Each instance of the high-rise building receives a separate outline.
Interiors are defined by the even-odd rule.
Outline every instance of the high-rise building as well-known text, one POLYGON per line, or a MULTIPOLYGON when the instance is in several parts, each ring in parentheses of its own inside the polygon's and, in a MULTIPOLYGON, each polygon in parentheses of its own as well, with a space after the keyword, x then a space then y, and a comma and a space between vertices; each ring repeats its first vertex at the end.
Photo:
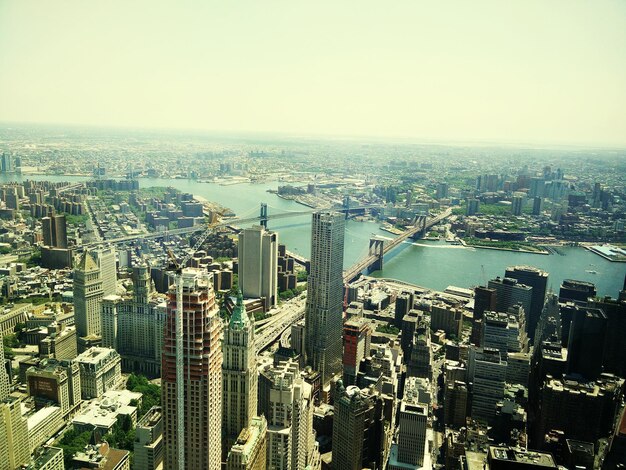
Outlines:
POLYGON ((533 198, 533 202, 532 215, 538 216, 542 214, 541 213, 543 209, 543 198, 538 196, 537 196, 533 198))
POLYGON ((164 333, 162 372, 162 404, 165 452, 164 468, 172 469, 179 468, 178 453, 178 432, 184 432, 184 464, 187 469, 219 470, 221 466, 222 412, 222 351, 221 347, 222 325, 212 286, 206 273, 190 268, 182 270, 182 295, 183 303, 180 307, 176 301, 176 287, 172 287, 168 294, 167 316, 164 333), (177 401, 176 328, 177 308, 182 308, 182 327, 184 344, 182 377, 184 381, 184 394, 182 404, 177 401), (178 429, 177 424, 178 411, 184 412, 184 429, 178 429))
POLYGON ((224 444, 223 450, 225 457, 239 436, 241 432, 249 426, 251 421, 257 414, 258 376, 254 335, 254 323, 246 312, 241 292, 239 292, 238 298, 225 331, 222 346, 223 355, 222 376, 222 397, 223 401, 222 428, 224 444))
POLYGON ((465 426, 466 422, 468 401, 468 393, 467 384, 462 381, 456 380, 445 385, 444 406, 444 423, 449 426, 453 426, 459 428, 465 426))
MULTIPOLYGON (((0 350, 0 401, 1 401, 8 397, 10 392, 10 387, 9 376, 6 367, 4 353, 4 349, 3 346, 0 350)), ((3 344, 3 338, 1 330, 0 333, 0 345, 3 344)))
POLYGON ((22 400, 14 397, 9 397, 0 402, 0 470, 13 470, 29 463, 30 455, 27 421, 22 415, 21 409, 22 405, 22 400))
POLYGON ((105 392, 115 388, 120 385, 123 379, 121 373, 121 357, 115 350, 108 348, 96 347, 92 347, 79 355, 74 361, 80 367, 80 378, 81 394, 84 399, 88 399, 100 397, 105 392))
POLYGON ((495 417, 497 403, 503 399, 505 386, 507 363, 502 360, 500 350, 485 348, 478 349, 473 347, 470 349, 469 366, 469 378, 472 383, 472 396, 471 415, 474 420, 491 423, 495 417))
POLYGON ((312 386, 304 381, 301 377, 297 361, 285 361, 263 372, 263 376, 260 394, 267 410, 268 429, 267 434, 267 468, 303 470, 309 465, 316 461, 315 435, 313 429, 313 407, 312 386))
POLYGON ((522 331, 515 315, 506 313, 486 312, 483 319, 481 346, 485 348, 491 348, 499 350, 503 358, 506 359, 509 353, 520 352, 524 352, 525 346, 525 332, 522 331))
POLYGON ((75 321, 79 338, 84 338, 88 337, 97 338, 101 338, 101 320, 100 303, 103 296, 102 283, 100 269, 91 254, 85 251, 74 271, 73 299, 74 303, 75 321))
POLYGON ((241 230, 239 235, 238 254, 239 267, 238 276, 238 282, 245 298, 264 298, 266 309, 276 305, 278 298, 277 284, 278 280, 278 237, 277 233, 266 231, 261 225, 241 230))
POLYGON ((130 372, 137 372, 150 377, 157 377, 161 375, 161 359, 163 343, 163 333, 166 315, 166 303, 164 297, 153 289, 148 266, 133 267, 132 279, 134 288, 132 295, 123 298, 117 295, 106 296, 102 299, 101 306, 102 345, 116 350, 122 358, 122 370, 130 372))
POLYGON ((563 302, 570 301, 584 303, 591 297, 596 297, 596 288, 594 283, 569 279, 564 279, 560 287, 559 294, 559 301, 563 302))
POLYGON ((440 303, 434 303, 431 307, 431 322, 430 327, 432 331, 436 331, 441 330, 445 332, 447 336, 451 336, 455 338, 461 338, 461 335, 463 323, 463 313, 461 309, 451 307, 442 302, 440 303))
POLYGON ((506 268, 505 277, 515 279, 521 284, 527 285, 532 288, 532 295, 530 309, 525 309, 527 316, 527 328, 529 339, 534 342, 535 331, 544 306, 547 291, 548 273, 535 267, 525 266, 514 266, 506 268))
POLYGON ((140 420, 136 426, 134 448, 134 464, 133 468, 137 470, 156 470, 162 468, 164 456, 163 441, 163 429, 162 412, 160 407, 152 407, 140 420))
POLYGON ((589 380, 594 380, 602 374, 602 369, 604 356, 605 340, 607 333, 607 317, 601 309, 593 308, 581 308, 576 310, 569 332, 567 369, 569 373, 577 373, 589 380))
POLYGON ((43 241, 45 246, 60 248, 66 248, 68 247, 65 215, 60 214, 42 218, 42 227, 43 241))
POLYGON ((554 293, 549 293, 539 320, 535 334, 535 341, 537 345, 551 338, 555 338, 560 342, 562 336, 560 307, 558 298, 554 293))
POLYGON ((397 461, 394 462, 390 460, 389 465, 390 470, 400 470, 408 465, 412 468, 420 468, 424 463, 424 456, 427 451, 426 446, 426 433, 428 414, 428 405, 418 401, 419 394, 416 388, 416 378, 408 379, 404 395, 400 405, 399 414, 399 420, 397 452, 397 461))
POLYGON ((407 376, 412 376, 426 378, 430 379, 432 375, 432 354, 430 329, 426 323, 420 322, 414 334, 411 349, 410 357, 407 363, 407 376))
POLYGON ((383 409, 383 401, 380 395, 371 388, 361 390, 356 386, 343 387, 343 383, 339 380, 335 390, 332 444, 332 468, 344 470, 359 470, 363 468, 382 468, 386 454, 385 450, 386 436, 383 409))
POLYGON ((402 320, 405 316, 409 314, 409 311, 413 308, 414 296, 412 293, 402 293, 397 296, 395 306, 395 312, 394 323, 398 328, 402 328, 402 320))
POLYGON ((345 385, 355 385, 361 361, 370 354, 370 346, 372 330, 369 320, 363 317, 355 317, 345 322, 343 337, 344 342, 343 363, 343 376, 345 385))
POLYGON ((252 418, 248 427, 244 428, 239 435, 235 443, 230 450, 226 462, 226 470, 266 470, 267 442, 267 422, 264 416, 252 418))
POLYGON ((101 247, 93 251, 92 254, 100 270, 100 275, 102 283, 102 288, 103 296, 115 295, 117 290, 117 276, 116 253, 115 248, 109 246, 105 247, 101 247))
POLYGON ((594 300, 589 303, 589 307, 601 309, 605 314, 607 318, 607 329, 604 353, 604 371, 626 377, 626 362, 624 359, 626 356, 626 289, 621 291, 618 299, 605 297, 600 300, 594 300))
POLYGON ((496 296, 497 292, 495 289, 482 286, 479 286, 474 289, 474 305, 471 338, 471 343, 477 346, 480 346, 480 340, 482 336, 482 326, 483 316, 485 311, 496 311, 496 296))
POLYGON ((33 366, 27 369, 26 374, 26 380, 29 396, 34 397, 36 402, 44 403, 49 402, 57 403, 61 409, 61 413, 64 419, 74 414, 79 410, 82 403, 81 390, 80 368, 77 362, 49 360, 43 359, 38 366, 33 366))
POLYGON ((466 206, 466 215, 469 216, 474 215, 478 213, 480 209, 480 202, 478 199, 472 198, 471 199, 467 199, 466 206))
POLYGON ((540 406, 537 416, 536 444, 542 445, 546 434, 553 430, 563 431, 565 439, 573 439, 595 443, 600 437, 608 437, 614 429, 620 405, 624 383, 624 379, 609 376, 603 376, 594 382, 590 382, 578 376, 567 376, 558 379, 548 376, 542 388, 541 398, 538 402, 540 406))
POLYGON ((533 290, 530 286, 523 284, 512 278, 500 278, 498 277, 488 282, 488 287, 496 290, 496 311, 501 312, 507 312, 510 307, 520 304, 526 313, 526 322, 527 332, 530 327, 529 322, 529 313, 531 309, 532 303, 533 290))
POLYGON ((487 461, 491 470, 515 470, 519 469, 530 470, 547 470, 559 468, 552 454, 542 452, 502 446, 490 446, 488 450, 487 461))
POLYGON ((305 311, 306 363, 321 373, 323 385, 328 384, 331 378, 341 372, 342 347, 343 283, 343 261, 345 221, 343 215, 335 212, 315 212, 312 218, 311 253, 311 266, 308 278, 308 292, 305 311))
POLYGON ((522 213, 524 202, 524 198, 520 196, 515 196, 512 198, 511 213, 512 215, 516 216, 520 216, 522 213))

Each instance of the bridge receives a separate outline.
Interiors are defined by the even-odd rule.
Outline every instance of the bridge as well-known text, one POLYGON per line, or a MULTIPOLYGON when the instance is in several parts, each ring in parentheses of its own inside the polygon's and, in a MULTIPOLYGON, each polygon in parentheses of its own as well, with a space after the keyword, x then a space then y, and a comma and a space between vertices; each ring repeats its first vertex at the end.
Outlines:
MULTIPOLYGON (((409 238, 420 238, 428 230, 451 214, 453 210, 449 209, 430 219, 423 216, 417 218, 413 226, 388 243, 381 239, 374 238, 370 240, 369 255, 348 269, 344 271, 344 281, 348 283, 356 278, 366 269, 370 268, 374 270, 381 269, 383 256, 388 253, 409 238)), ((268 319, 259 322, 255 341, 258 353, 263 350, 280 338, 281 343, 286 342, 287 331, 293 324, 304 318, 304 306, 302 300, 295 300, 282 312, 268 319)))
POLYGON ((231 218, 209 226, 204 224, 177 229, 131 235, 87 243, 75 247, 87 249, 104 244, 112 244, 114 245, 136 241, 163 238, 171 236, 179 236, 192 234, 198 232, 203 232, 209 228, 214 229, 224 227, 231 227, 253 223, 258 223, 267 228, 267 221, 312 214, 312 213, 326 210, 330 211, 343 212, 347 214, 351 212, 360 212, 370 209, 379 209, 380 205, 366 205, 351 207, 332 208, 320 209, 319 208, 288 212, 268 215, 266 204, 261 204, 261 212, 259 216, 244 218, 231 218))
POLYGON ((432 227, 447 217, 453 212, 450 208, 445 211, 430 219, 424 216, 416 217, 414 225, 390 241, 375 237, 370 239, 368 255, 351 267, 344 271, 344 282, 349 283, 358 277, 365 269, 373 270, 381 270, 383 265, 383 257, 392 250, 409 238, 420 238, 432 227))

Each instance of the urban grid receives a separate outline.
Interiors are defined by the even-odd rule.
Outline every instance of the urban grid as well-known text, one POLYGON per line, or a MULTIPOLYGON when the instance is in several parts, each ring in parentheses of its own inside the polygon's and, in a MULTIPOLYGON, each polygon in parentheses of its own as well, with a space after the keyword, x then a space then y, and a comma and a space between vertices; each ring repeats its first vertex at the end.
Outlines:
MULTIPOLYGON (((364 5, 354 5, 331 47, 323 34, 337 31, 333 14, 319 20, 311 7, 306 15, 320 30, 306 43, 292 25, 280 40, 287 53, 273 49, 271 38, 287 29, 272 1, 258 18, 230 17, 230 6, 195 6, 184 27, 163 19, 160 1, 142 11, 129 36, 124 13, 117 14, 104 40, 92 32, 116 1, 92 17, 66 18, 54 31, 16 2, 0 3, 0 99, 34 93, 22 106, 33 111, 46 106, 30 76, 2 82, 20 71, 16 56, 38 56, 25 37, 44 38, 47 60, 30 71, 51 81, 44 94, 63 94, 61 82, 69 79, 77 90, 55 122, 0 110, 0 470, 431 470, 626 470, 626 145, 531 144, 379 137, 363 128, 365 137, 326 137, 313 133, 181 130, 150 127, 153 118, 177 113, 165 82, 173 81, 179 93, 198 93, 198 106, 229 115, 220 94, 236 108, 269 88, 265 74, 285 88, 268 94, 257 122, 288 111, 294 98, 285 76, 301 77, 311 60, 320 74, 297 93, 309 123, 367 116, 366 102, 434 72, 439 57, 420 57, 421 69, 393 78, 373 70, 418 60, 389 50, 378 56, 395 33, 410 42, 424 2, 395 5, 407 18, 378 10, 370 49, 360 49, 355 41, 364 30, 348 25, 364 5), (121 71, 117 55, 125 57, 119 79, 119 116, 139 102, 147 125, 113 127, 77 117, 74 125, 60 123, 78 109, 106 117, 107 108, 96 95, 110 96, 116 81, 97 77, 106 67, 121 71), (174 45, 184 35, 186 48, 211 47, 214 55, 189 59, 182 50, 142 51, 143 34, 155 25, 174 45), (224 88, 206 103, 193 71, 204 59, 224 88), (317 116, 308 94, 330 93, 336 85, 347 100, 317 116), (87 46, 71 63, 99 61, 100 69, 51 67, 62 51, 82 47, 87 46), (349 65, 363 59, 373 63, 354 80, 349 65), (145 94, 130 85, 134 72, 145 77, 145 94), (93 79, 93 109, 81 94, 93 79), (326 53, 339 72, 324 70, 326 53), (257 82, 238 88, 251 74, 257 82), (152 80, 164 87, 155 96, 152 80), (248 60, 245 74, 236 64, 248 60)), ((615 48, 624 50, 626 34, 612 29, 620 14, 606 15, 600 29, 590 14, 584 35, 599 69, 615 48), (593 34, 604 35, 604 21, 616 39, 601 53, 593 34)), ((535 65, 530 56, 524 80, 549 82, 557 67, 535 65)), ((470 130, 479 125, 484 107, 495 106, 485 94, 466 117, 470 130)), ((445 29, 460 49, 480 36, 464 36, 451 25, 445 29)), ((537 14, 518 45, 544 34, 537 14)), ((451 55, 455 75, 481 59, 451 55)), ((516 119, 511 129, 544 122, 539 108, 533 116, 516 119)), ((584 83, 584 66, 557 71, 584 83)), ((597 128, 625 119, 624 109, 597 122, 597 128)), ((458 98, 483 86, 477 82, 449 92, 458 98)), ((452 107, 440 126, 454 126, 457 107, 452 107)), ((428 48, 451 47, 439 32, 428 48)), ((582 98, 564 112, 586 114, 582 98)), ((418 104, 407 94, 407 107, 432 106, 424 96, 418 104)), ((446 89, 457 83, 449 77, 431 82, 446 89)), ((594 88, 594 98, 613 85, 607 80, 594 88)), ((503 29, 487 42, 510 41, 503 29)), ((564 10, 558 15, 565 26, 574 20, 564 10)), ((569 36, 552 23, 549 34, 569 36)), ((314 26, 299 24, 307 36, 314 26)), ((524 93, 511 87, 506 97, 524 93)), ((479 20, 467 10, 468 22, 479 20)))

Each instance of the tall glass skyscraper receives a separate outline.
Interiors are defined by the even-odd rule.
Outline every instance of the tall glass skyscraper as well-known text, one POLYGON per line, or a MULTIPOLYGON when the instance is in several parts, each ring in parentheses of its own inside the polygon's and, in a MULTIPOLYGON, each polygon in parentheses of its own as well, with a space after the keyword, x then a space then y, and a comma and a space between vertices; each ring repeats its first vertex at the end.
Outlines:
POLYGON ((342 350, 343 281, 343 264, 345 220, 342 214, 334 212, 318 212, 313 214, 312 221, 311 252, 311 266, 308 281, 305 321, 305 341, 306 363, 321 373, 323 385, 327 384, 334 375, 341 372, 342 350))

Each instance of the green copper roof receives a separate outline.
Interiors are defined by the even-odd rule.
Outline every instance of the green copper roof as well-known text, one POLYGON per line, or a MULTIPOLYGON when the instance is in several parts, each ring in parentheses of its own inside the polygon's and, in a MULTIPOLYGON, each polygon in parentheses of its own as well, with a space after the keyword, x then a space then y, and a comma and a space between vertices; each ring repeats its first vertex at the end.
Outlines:
POLYGON ((243 301, 243 296, 241 290, 239 290, 238 293, 236 304, 231 315, 229 325, 230 328, 242 328, 249 324, 249 320, 243 301))

